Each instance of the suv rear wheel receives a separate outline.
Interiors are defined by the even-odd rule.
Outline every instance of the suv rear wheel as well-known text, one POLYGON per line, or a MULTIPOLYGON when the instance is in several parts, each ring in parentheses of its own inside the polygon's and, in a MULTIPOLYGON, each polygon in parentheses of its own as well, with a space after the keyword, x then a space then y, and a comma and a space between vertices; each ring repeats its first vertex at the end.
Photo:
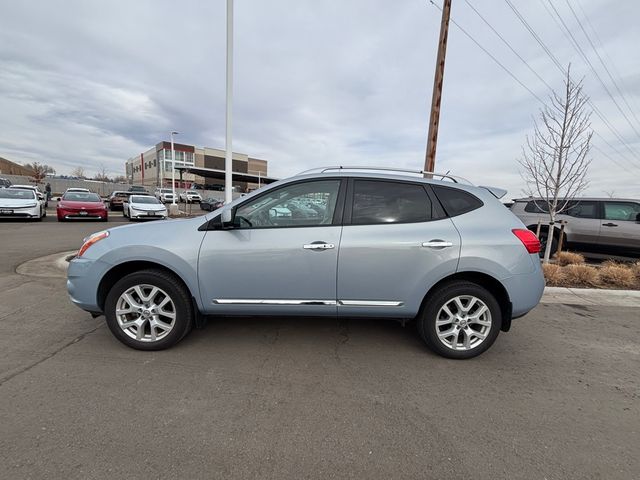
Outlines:
POLYGON ((108 293, 105 304, 105 314, 108 327, 117 339, 129 347, 141 350, 159 350, 168 348, 176 344, 191 330, 194 314, 188 291, 175 276, 160 270, 144 270, 127 275, 116 283, 108 293))
POLYGON ((489 291, 475 283, 464 281, 455 281, 441 286, 431 294, 418 319, 418 328, 420 335, 431 350, 444 357, 456 359, 466 359, 474 357, 486 351, 493 343, 499 334, 502 320, 500 307, 496 299, 489 291))

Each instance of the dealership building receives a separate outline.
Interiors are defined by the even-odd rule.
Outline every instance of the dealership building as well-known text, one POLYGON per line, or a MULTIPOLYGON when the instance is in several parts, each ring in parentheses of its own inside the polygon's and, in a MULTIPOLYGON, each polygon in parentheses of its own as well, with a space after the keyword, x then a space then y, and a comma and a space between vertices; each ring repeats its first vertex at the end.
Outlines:
MULTIPOLYGON (((211 190, 222 190, 224 185, 225 157, 225 151, 213 148, 174 143, 175 163, 175 188, 189 188, 196 187, 211 190)), ((129 183, 151 187, 171 187, 172 181, 172 159, 171 142, 163 141, 146 151, 127 160, 125 168, 129 183)), ((234 190, 241 192, 249 191, 276 180, 268 176, 268 161, 252 158, 245 154, 233 152, 233 182, 234 190)))

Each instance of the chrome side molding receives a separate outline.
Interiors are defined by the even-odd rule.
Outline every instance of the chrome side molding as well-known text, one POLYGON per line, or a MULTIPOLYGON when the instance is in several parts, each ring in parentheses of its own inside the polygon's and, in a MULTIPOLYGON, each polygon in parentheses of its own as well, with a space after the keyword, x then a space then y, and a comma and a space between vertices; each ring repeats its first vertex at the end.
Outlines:
POLYGON ((354 306, 363 307, 374 306, 372 307, 381 306, 402 306, 404 302, 398 301, 383 301, 361 300, 339 300, 338 304, 342 306, 354 306))
POLYGON ((333 300, 304 300, 282 299, 214 299, 212 303, 224 305, 234 304, 255 305, 332 305, 336 306, 337 302, 333 300))

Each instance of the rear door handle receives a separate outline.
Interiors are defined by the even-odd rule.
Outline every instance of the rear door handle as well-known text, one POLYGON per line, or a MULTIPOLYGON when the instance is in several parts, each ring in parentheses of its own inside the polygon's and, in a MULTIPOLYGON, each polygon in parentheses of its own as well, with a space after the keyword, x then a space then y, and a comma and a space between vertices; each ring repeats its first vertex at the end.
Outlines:
POLYGON ((607 224, 602 224, 602 226, 611 227, 616 227, 619 225, 612 223, 605 223, 607 224))
POLYGON ((422 243, 422 247, 435 248, 444 248, 453 246, 453 243, 448 241, 440 240, 430 240, 432 241, 424 242, 422 243))
POLYGON ((319 242, 314 242, 310 244, 305 244, 303 245, 303 249, 311 250, 322 251, 335 248, 335 245, 331 243, 319 242))

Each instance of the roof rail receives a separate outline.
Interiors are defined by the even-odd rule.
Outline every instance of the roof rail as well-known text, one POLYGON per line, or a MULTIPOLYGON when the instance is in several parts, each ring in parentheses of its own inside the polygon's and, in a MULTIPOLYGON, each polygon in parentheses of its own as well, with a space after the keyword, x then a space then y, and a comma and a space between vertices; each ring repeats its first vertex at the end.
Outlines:
POLYGON ((330 166, 328 167, 320 167, 300 172, 298 175, 325 173, 338 170, 353 170, 376 171, 384 171, 404 173, 410 173, 410 174, 436 177, 440 177, 440 179, 448 179, 455 183, 465 183, 469 185, 473 185, 472 183, 464 178, 446 173, 431 172, 422 170, 418 170, 404 169, 392 167, 350 166, 330 166))

